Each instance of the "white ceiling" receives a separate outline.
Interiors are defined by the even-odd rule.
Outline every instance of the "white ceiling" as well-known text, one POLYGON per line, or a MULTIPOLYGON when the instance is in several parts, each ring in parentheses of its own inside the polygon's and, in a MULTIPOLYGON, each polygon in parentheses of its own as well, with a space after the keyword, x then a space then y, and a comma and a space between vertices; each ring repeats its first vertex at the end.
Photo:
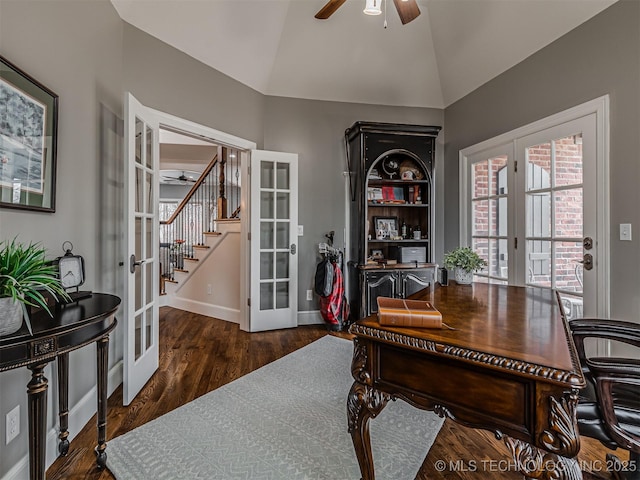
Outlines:
POLYGON ((383 28, 384 16, 371 17, 363 14, 364 0, 349 0, 327 20, 317 20, 313 16, 327 0, 111 0, 123 20, 262 93, 268 95, 324 100, 389 105, 443 108, 456 101, 598 13, 617 0, 417 0, 422 15, 403 27, 396 13, 392 0, 388 0, 387 29, 383 28))

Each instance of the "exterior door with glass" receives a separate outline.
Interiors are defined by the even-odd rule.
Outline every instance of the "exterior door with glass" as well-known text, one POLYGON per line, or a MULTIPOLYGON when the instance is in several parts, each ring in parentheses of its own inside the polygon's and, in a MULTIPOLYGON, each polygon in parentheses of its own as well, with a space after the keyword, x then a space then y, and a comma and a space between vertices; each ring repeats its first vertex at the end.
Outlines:
POLYGON ((598 229, 596 144, 595 113, 521 138, 516 143, 517 164, 523 167, 518 178, 519 188, 524 194, 517 217, 520 221, 519 231, 523 233, 522 255, 518 257, 525 284, 557 289, 562 294, 565 310, 571 318, 580 317, 586 312, 590 315, 597 315, 599 254, 600 241, 598 229))
POLYGON ((297 258, 298 212, 298 154, 252 150, 251 155, 251 201, 250 280, 250 331, 257 331, 297 327, 298 262, 297 258))
POLYGON ((560 118, 549 118, 461 152, 463 167, 462 205, 467 212, 461 225, 461 239, 471 239, 471 245, 488 263, 488 267, 476 275, 477 281, 534 286, 559 290, 568 317, 608 315, 608 302, 606 257, 607 253, 607 185, 604 116, 606 102, 600 101, 577 107, 578 113, 564 111, 560 118))
POLYGON ((125 100, 125 134, 126 150, 125 161, 127 200, 127 257, 125 289, 127 293, 126 311, 124 317, 124 358, 123 403, 128 406, 158 367, 159 355, 158 345, 159 337, 159 283, 158 252, 159 248, 158 231, 158 178, 159 146, 158 137, 159 129, 158 120, 152 112, 135 99, 130 93, 125 100))

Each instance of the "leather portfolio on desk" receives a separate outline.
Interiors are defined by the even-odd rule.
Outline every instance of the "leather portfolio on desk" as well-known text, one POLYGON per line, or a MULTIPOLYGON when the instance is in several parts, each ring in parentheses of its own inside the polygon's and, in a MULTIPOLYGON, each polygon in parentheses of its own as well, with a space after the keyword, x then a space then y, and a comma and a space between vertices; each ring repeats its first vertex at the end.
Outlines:
POLYGON ((378 311, 378 320, 381 325, 408 327, 433 328, 442 328, 442 315, 430 302, 419 300, 410 300, 397 298, 381 297, 377 297, 378 311))

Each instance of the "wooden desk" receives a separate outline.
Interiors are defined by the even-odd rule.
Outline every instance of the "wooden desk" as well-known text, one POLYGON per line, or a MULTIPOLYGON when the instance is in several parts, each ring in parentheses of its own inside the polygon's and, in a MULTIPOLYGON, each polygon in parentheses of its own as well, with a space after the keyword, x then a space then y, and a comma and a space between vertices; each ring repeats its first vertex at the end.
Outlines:
POLYGON ((120 303, 120 299, 114 295, 95 294, 68 305, 53 308, 53 319, 45 312, 41 311, 31 316, 33 336, 30 335, 25 325, 16 334, 0 337, 0 371, 26 366, 33 374, 27 386, 28 400, 30 479, 39 480, 45 477, 47 396, 48 381, 43 372, 46 365, 54 359, 58 359, 59 409, 60 426, 59 441, 59 453, 66 456, 69 447, 68 434, 68 356, 69 352, 93 342, 97 344, 98 432, 98 443, 96 450, 98 467, 103 468, 106 464, 106 419, 108 352, 109 334, 115 327, 117 323, 114 315, 120 303))
POLYGON ((352 373, 355 380, 347 398, 348 422, 363 480, 374 480, 374 472, 369 433, 369 419, 379 414, 389 400, 401 399, 418 408, 434 411, 464 425, 494 431, 498 438, 502 438, 513 457, 513 465, 527 478, 582 479, 582 474, 575 458, 580 448, 575 412, 579 389, 586 385, 567 325, 561 318, 553 290, 482 284, 464 286, 453 283, 449 286, 423 290, 412 297, 431 301, 442 313, 444 322, 456 330, 415 329, 380 326, 374 315, 351 325, 350 332, 355 334, 352 373))

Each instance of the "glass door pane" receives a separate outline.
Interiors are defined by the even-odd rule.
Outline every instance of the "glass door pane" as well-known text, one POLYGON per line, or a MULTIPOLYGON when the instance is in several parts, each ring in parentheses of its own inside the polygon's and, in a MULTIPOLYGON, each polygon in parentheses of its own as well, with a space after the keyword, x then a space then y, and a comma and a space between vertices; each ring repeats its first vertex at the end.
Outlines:
POLYGON ((581 133, 577 133, 530 146, 525 149, 526 167, 526 240, 527 284, 559 289, 576 295, 575 303, 583 293, 582 265, 583 249, 582 243, 584 222, 583 203, 583 170, 582 137, 581 133))
POLYGON ((289 307, 289 294, 288 281, 290 256, 289 247, 290 213, 289 164, 263 160, 260 163, 260 299, 260 310, 267 310, 285 308, 289 307))
POLYGON ((488 266, 476 274, 476 280, 487 281, 494 283, 506 283, 508 279, 508 254, 507 250, 508 218, 507 198, 508 192, 507 178, 508 155, 500 155, 499 156, 481 157, 471 163, 472 193, 471 214, 472 248, 486 261, 488 266))

